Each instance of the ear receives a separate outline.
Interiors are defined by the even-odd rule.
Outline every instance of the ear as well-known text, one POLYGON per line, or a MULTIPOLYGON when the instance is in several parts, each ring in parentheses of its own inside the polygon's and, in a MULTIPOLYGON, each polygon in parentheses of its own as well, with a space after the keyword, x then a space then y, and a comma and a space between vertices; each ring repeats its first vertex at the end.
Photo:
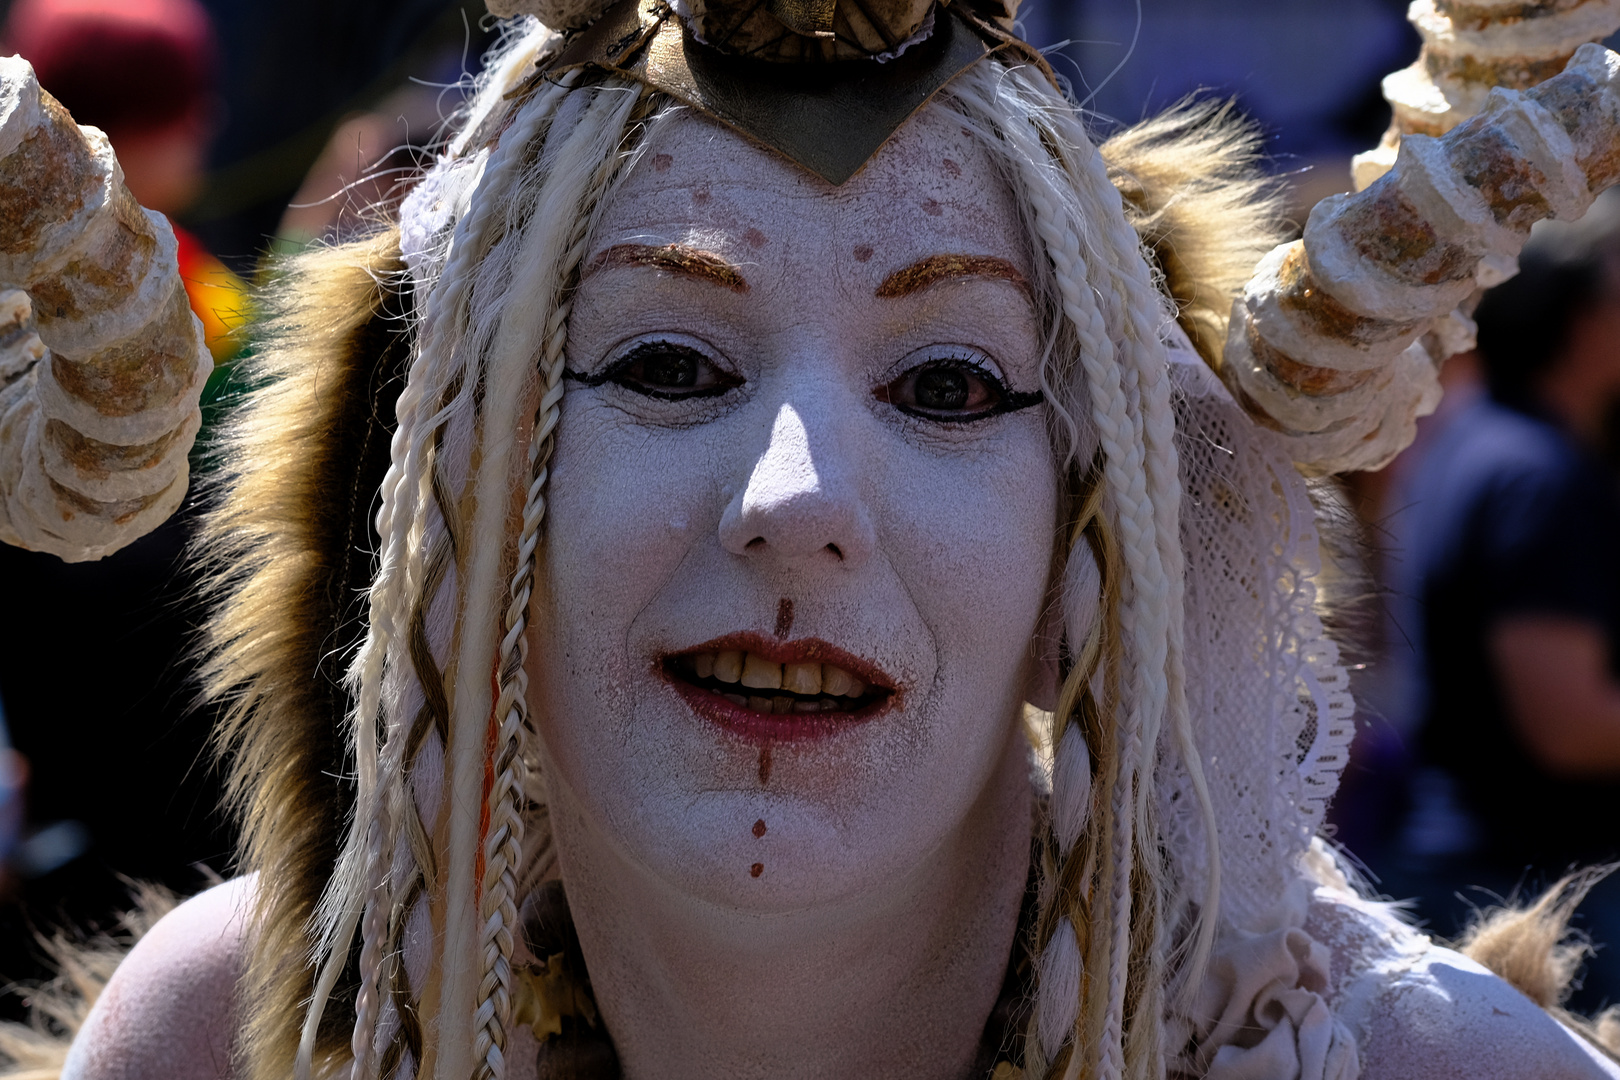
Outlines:
POLYGON ((1080 541, 1073 546, 1046 606, 1032 641, 1032 661, 1025 689, 1025 700, 1031 705, 1046 712, 1055 710, 1061 685, 1061 658, 1066 650, 1072 656, 1091 632, 1100 610, 1102 585, 1100 568, 1088 542, 1080 541))
POLYGON ((1061 586, 1056 586, 1049 595, 1031 643, 1031 655, 1023 695, 1025 701, 1034 708, 1047 712, 1055 711, 1060 684, 1060 661, 1062 646, 1063 624, 1061 599, 1061 586))

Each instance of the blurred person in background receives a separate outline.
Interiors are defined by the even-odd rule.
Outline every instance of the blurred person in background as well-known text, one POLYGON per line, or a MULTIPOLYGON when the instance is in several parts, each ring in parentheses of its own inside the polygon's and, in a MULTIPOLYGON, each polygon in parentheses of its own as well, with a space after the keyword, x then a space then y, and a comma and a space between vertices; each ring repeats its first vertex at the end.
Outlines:
MULTIPOLYGON (((1487 388, 1446 416, 1400 484, 1392 587, 1416 657, 1406 703, 1418 754, 1409 814, 1390 866, 1378 866, 1388 893, 1418 896, 1418 912, 1438 934, 1458 935, 1472 910, 1496 895, 1535 891, 1574 865, 1611 861, 1620 855, 1620 684, 1616 664, 1620 633, 1620 491, 1604 460, 1607 423, 1620 400, 1620 204, 1609 193, 1578 223, 1543 222, 1522 255, 1520 274, 1485 294, 1477 311, 1478 355, 1454 357, 1452 363, 1479 364, 1487 388)), ((1577 1007, 1620 1000, 1620 878, 1610 878, 1582 905, 1586 930, 1601 947, 1589 966, 1577 1007)))

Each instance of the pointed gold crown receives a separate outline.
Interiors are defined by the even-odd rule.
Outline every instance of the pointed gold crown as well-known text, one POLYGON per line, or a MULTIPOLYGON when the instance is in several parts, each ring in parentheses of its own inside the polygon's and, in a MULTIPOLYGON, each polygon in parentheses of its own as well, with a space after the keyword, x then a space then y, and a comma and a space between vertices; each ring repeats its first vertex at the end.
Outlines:
POLYGON ((566 35, 562 50, 545 58, 532 83, 584 66, 639 81, 678 99, 839 185, 860 169, 905 121, 958 73, 994 52, 1008 51, 1050 73, 1039 53, 1014 36, 1012 28, 1018 0, 739 0, 609 0, 487 0, 496 16, 532 15, 566 35))

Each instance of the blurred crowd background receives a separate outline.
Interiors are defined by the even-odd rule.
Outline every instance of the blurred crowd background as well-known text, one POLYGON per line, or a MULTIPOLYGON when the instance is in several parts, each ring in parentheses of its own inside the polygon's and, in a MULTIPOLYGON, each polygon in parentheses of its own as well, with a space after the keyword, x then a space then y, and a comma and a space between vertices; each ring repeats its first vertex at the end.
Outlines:
MULTIPOLYGON (((1441 936, 1457 935, 1473 906, 1550 883, 1570 867, 1620 856, 1620 687, 1613 662, 1620 633, 1620 412, 1620 206, 1604 201, 1582 224, 1539 230, 1521 275, 1480 302, 1481 348, 1445 364, 1446 402, 1393 467, 1321 490, 1345 524, 1328 580, 1355 667, 1359 731, 1332 827, 1383 894, 1413 901, 1413 914, 1441 936)), ((23 54, 78 120, 108 132, 138 198, 175 219, 189 291, 219 365, 204 402, 207 418, 229 406, 233 361, 252 347, 253 287, 274 255, 367 227, 366 207, 400 197, 494 37, 480 0, 0 0, 0 49, 23 54)), ((133 878, 189 892, 232 870, 231 827, 218 810, 220 784, 205 747, 213 716, 195 701, 188 657, 202 613, 183 551, 197 511, 196 503, 157 533, 101 563, 65 565, 45 555, 0 548, 0 985, 46 974, 34 933, 62 925, 113 930, 133 878)), ((1299 223, 1321 196, 1349 189, 1349 156, 1373 146, 1390 120, 1378 81, 1417 55, 1403 0, 1025 0, 1021 21, 1102 128, 1139 119, 1194 92, 1234 98, 1265 130, 1268 161, 1299 223)), ((1604 943, 1576 1005, 1620 1001, 1620 882, 1599 886, 1577 924, 1604 943)), ((20 1016, 21 998, 4 995, 0 1017, 20 1016)))

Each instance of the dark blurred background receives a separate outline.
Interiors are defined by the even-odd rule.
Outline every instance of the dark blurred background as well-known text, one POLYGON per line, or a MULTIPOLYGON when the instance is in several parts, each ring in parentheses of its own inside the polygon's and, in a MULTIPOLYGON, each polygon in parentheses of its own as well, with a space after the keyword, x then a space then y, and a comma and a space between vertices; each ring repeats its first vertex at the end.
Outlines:
MULTIPOLYGON (((189 288, 220 365, 208 408, 227 395, 232 359, 250 345, 251 290, 265 254, 342 233, 364 219, 363 205, 396 196, 492 38, 480 0, 104 0, 0 0, 1 47, 14 52, 20 33, 69 74, 41 80, 86 122, 106 126, 132 180, 149 170, 147 204, 171 213, 180 226, 189 288), (158 46, 89 35, 71 21, 110 13, 185 25, 158 46), (200 72, 194 86, 176 89, 156 76, 161 48, 175 48, 200 72), (111 86, 115 99, 140 98, 152 116, 90 115, 111 86), (103 84, 78 104, 69 99, 74 77, 96 82, 103 84), (118 73, 114 53, 135 66, 118 73)), ((204 749, 212 715, 196 707, 186 654, 203 614, 191 600, 194 583, 181 555, 195 519, 196 503, 157 533, 99 564, 65 565, 50 557, 0 546, 0 699, 14 752, 0 755, 0 861, 11 853, 0 889, 0 981, 38 979, 44 972, 31 932, 59 925, 110 927, 127 901, 124 878, 150 879, 187 893, 232 870, 231 830, 216 811, 220 784, 204 749)), ((1321 196, 1349 189, 1349 156, 1374 146, 1390 120, 1378 81, 1417 56, 1400 0, 1028 0, 1022 15, 1028 39, 1041 46, 1102 126, 1135 121, 1194 92, 1235 97, 1266 131, 1269 166, 1285 184, 1298 221, 1321 196)), ((1355 552, 1364 574, 1343 573, 1335 583, 1356 621, 1360 734, 1333 825, 1376 876, 1402 888, 1397 838, 1410 829, 1421 717, 1409 703, 1414 633, 1402 611, 1400 514, 1411 499, 1394 480, 1416 466, 1399 464, 1386 474, 1348 478, 1341 493, 1357 524, 1355 552)), ((1478 391, 1478 373, 1455 366, 1453 382, 1478 391)), ((0 1000, 0 1016, 19 1015, 13 998, 0 1000)))

